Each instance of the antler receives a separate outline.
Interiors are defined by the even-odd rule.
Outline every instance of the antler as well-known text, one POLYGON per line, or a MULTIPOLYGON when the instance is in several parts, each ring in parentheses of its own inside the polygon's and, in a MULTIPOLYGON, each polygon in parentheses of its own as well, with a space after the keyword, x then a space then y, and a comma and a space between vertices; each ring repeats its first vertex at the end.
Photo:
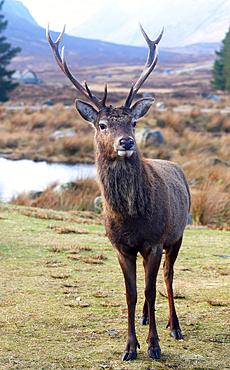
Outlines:
POLYGON ((129 108, 136 94, 142 85, 154 68, 156 66, 158 58, 158 44, 162 37, 164 29, 163 26, 159 34, 155 40, 150 40, 140 23, 140 27, 143 35, 148 45, 149 49, 149 51, 147 61, 143 70, 139 78, 135 84, 134 86, 132 83, 132 86, 128 95, 125 102, 124 106, 129 108))
POLYGON ((64 53, 64 46, 62 49, 61 55, 60 57, 59 49, 59 45, 61 41, 65 31, 65 26, 56 41, 56 42, 53 41, 50 35, 49 28, 49 24, 46 33, 47 39, 50 44, 54 54, 56 60, 59 66, 68 78, 79 91, 96 106, 99 110, 105 107, 106 107, 105 102, 106 102, 107 92, 107 86, 105 83, 104 95, 102 99, 101 100, 92 94, 85 80, 85 87, 82 86, 76 79, 69 70, 66 63, 64 53))

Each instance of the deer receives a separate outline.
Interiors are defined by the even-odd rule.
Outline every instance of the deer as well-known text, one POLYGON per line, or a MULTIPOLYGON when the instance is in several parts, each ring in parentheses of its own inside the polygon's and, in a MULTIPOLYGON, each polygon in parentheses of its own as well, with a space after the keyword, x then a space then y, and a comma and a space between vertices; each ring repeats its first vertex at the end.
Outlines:
POLYGON ((105 85, 102 99, 97 98, 90 90, 86 82, 84 87, 73 75, 67 65, 63 48, 60 56, 59 47, 65 28, 54 43, 47 27, 47 37, 59 66, 70 81, 91 103, 76 99, 76 108, 82 118, 91 124, 95 131, 94 142, 97 176, 103 202, 103 211, 106 233, 112 245, 116 251, 119 263, 124 276, 128 314, 128 325, 127 340, 121 361, 135 360, 137 356, 137 350, 140 346, 136 336, 135 321, 135 311, 137 299, 136 276, 136 261, 138 252, 142 257, 145 274, 145 298, 140 325, 149 325, 147 342, 148 346, 148 355, 153 359, 159 359, 161 355, 155 317, 156 284, 157 276, 164 250, 165 258, 163 265, 164 277, 167 290, 169 307, 169 319, 167 325, 170 329, 170 335, 175 339, 182 339, 182 334, 174 303, 173 290, 173 284, 174 264, 181 246, 184 232, 187 223, 191 201, 189 187, 184 172, 178 164, 167 160, 155 159, 147 159, 142 156, 135 140, 135 129, 138 120, 146 114, 155 100, 151 97, 142 98, 133 104, 132 103, 139 89, 156 66, 158 58, 158 44, 163 34, 163 26, 157 38, 151 41, 140 24, 141 31, 148 45, 148 54, 146 63, 141 74, 136 83, 132 85, 124 104, 120 107, 106 106, 107 84, 105 85))

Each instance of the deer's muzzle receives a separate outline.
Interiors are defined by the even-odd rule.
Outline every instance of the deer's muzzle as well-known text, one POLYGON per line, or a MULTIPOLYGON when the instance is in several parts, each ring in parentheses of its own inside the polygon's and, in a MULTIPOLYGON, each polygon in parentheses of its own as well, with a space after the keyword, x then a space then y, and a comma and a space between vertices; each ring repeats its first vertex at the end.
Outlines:
POLYGON ((133 153, 134 149, 134 145, 135 145, 134 141, 132 137, 122 137, 117 140, 115 145, 115 149, 117 152, 118 156, 123 157, 131 157, 133 153))

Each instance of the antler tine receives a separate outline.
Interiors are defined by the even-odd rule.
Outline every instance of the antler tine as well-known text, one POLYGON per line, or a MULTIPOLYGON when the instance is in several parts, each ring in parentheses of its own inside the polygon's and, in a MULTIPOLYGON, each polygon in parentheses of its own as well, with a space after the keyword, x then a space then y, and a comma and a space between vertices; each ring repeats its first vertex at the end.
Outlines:
POLYGON ((126 107, 130 107, 130 106, 132 102, 133 98, 132 95, 133 97, 134 84, 132 83, 129 94, 128 95, 126 99, 126 101, 124 105, 126 107))
POLYGON ((107 83, 105 83, 104 92, 104 93, 103 97, 101 101, 105 108, 106 105, 105 104, 107 96, 107 83))
POLYGON ((49 23, 46 31, 46 35, 47 39, 50 44, 54 54, 56 60, 59 66, 62 70, 65 73, 64 69, 62 65, 62 61, 59 52, 59 45, 61 41, 65 31, 65 24, 62 31, 56 41, 56 42, 53 41, 50 34, 49 27, 49 23))
POLYGON ((77 79, 73 76, 68 67, 65 58, 64 51, 64 47, 63 47, 61 52, 61 56, 60 57, 59 49, 59 45, 61 41, 64 34, 65 29, 65 25, 56 42, 53 41, 50 35, 49 28, 49 24, 46 33, 47 39, 50 44, 54 54, 56 60, 59 66, 75 87, 88 99, 96 106, 99 110, 105 107, 106 94, 104 92, 104 96, 102 100, 98 99, 97 97, 92 94, 86 82, 85 83, 85 88, 81 85, 77 79))
POLYGON ((93 97, 91 92, 86 81, 84 81, 85 87, 87 91, 90 98, 92 99, 93 97))
POLYGON ((162 37, 164 28, 162 26, 162 28, 159 34, 156 38, 155 40, 150 40, 140 23, 140 27, 143 35, 148 45, 149 49, 148 57, 144 68, 139 78, 133 87, 133 84, 124 105, 125 106, 129 108, 137 92, 150 74, 156 65, 157 64, 158 56, 158 44, 162 37))

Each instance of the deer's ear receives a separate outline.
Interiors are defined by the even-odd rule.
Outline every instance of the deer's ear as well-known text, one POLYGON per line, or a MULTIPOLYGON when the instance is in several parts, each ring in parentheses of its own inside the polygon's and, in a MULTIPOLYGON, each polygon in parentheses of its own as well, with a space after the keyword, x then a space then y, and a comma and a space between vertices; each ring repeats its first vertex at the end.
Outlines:
POLYGON ((79 100, 76 100, 75 105, 76 103, 76 107, 81 116, 87 121, 91 123, 95 128, 97 125, 97 121, 98 113, 94 108, 94 107, 87 103, 79 100))
POLYGON ((153 98, 144 98, 138 101, 130 108, 133 115, 137 120, 145 115, 148 111, 152 104, 153 104, 154 100, 153 98))

